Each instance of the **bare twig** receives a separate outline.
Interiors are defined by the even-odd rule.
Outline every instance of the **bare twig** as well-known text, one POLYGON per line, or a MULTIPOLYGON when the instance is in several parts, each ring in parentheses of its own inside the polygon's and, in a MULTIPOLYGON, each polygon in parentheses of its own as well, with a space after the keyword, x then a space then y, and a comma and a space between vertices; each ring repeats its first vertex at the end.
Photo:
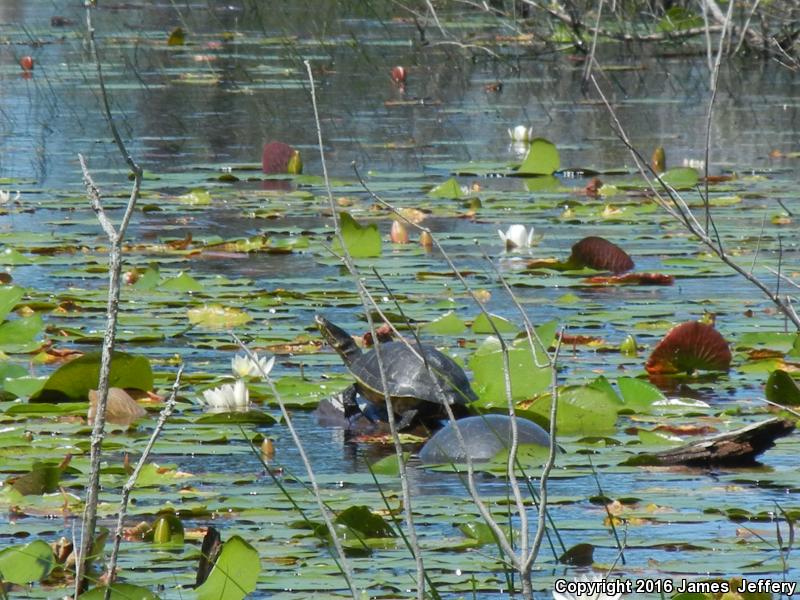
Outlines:
MULTIPOLYGON (((727 15, 726 15, 713 68, 710 75, 710 95, 706 117, 706 132, 704 154, 705 194, 704 198, 706 217, 706 231, 708 231, 708 224, 710 220, 709 189, 709 179, 711 136, 711 130, 713 119, 713 109, 717 93, 719 77, 723 52, 724 42, 726 38, 727 29, 730 22, 734 3, 730 1, 727 15)), ((719 242, 720 250, 722 247, 721 241, 719 242)))
POLYGON ((403 455, 402 445, 399 436, 392 406, 384 361, 381 350, 381 344, 375 328, 370 309, 370 301, 357 270, 349 253, 341 230, 341 226, 331 188, 325 159, 321 126, 316 98, 316 90, 310 63, 306 59, 305 64, 309 81, 314 115, 317 132, 319 150, 328 199, 334 222, 335 235, 342 250, 341 259, 355 282, 375 344, 375 349, 388 420, 398 462, 404 505, 408 539, 411 546, 417 573, 417 599, 423 600, 425 595, 424 563, 418 542, 413 517, 412 502, 403 455))
POLYGON ((354 600, 359 600, 360 596, 349 563, 346 558, 343 547, 334 527, 328 508, 322 498, 313 468, 308 457, 281 395, 269 374, 262 366, 255 355, 235 334, 231 332, 231 337, 257 367, 263 380, 267 383, 273 396, 278 404, 285 423, 304 465, 308 479, 322 517, 329 533, 338 557, 343 575, 354 600))
POLYGON ((104 114, 118 149, 135 176, 125 213, 116 230, 103 210, 100 192, 93 181, 83 156, 79 156, 85 185, 94 211, 111 244, 109 254, 109 286, 106 327, 102 347, 97 406, 90 443, 90 476, 87 489, 79 547, 76 558, 75 598, 85 587, 85 577, 96 528, 100 473, 100 465, 105 426, 111 363, 115 340, 119 304, 122 257, 122 242, 139 196, 142 180, 142 169, 134 160, 126 148, 113 119, 103 76, 101 63, 95 40, 95 32, 92 21, 92 4, 86 2, 86 25, 89 44, 95 63, 104 114))
MULTIPOLYGON (((611 39, 628 42, 659 42, 669 40, 674 41, 706 34, 706 27, 698 27, 641 35, 617 32, 598 27, 592 27, 584 25, 584 29, 593 34, 597 32, 600 36, 611 39)), ((534 0, 521 0, 526 4, 545 12, 573 28, 574 22, 571 16, 565 12, 551 6, 542 4, 534 0)), ((722 30, 722 26, 709 26, 708 31, 716 33, 722 30)))
POLYGON ((641 174, 654 194, 654 199, 660 207, 680 222, 692 234, 730 268, 760 290, 796 328, 800 331, 800 319, 788 297, 781 298, 763 281, 727 256, 723 247, 709 234, 697 220, 695 216, 682 197, 672 188, 649 166, 640 153, 632 144, 610 103, 593 74, 591 79, 598 94, 609 112, 616 134, 630 152, 641 174), (668 197, 669 201, 662 196, 653 179, 657 181, 660 187, 668 197))
POLYGON ((428 9, 428 11, 431 15, 437 27, 442 35, 447 35, 440 21, 434 6, 433 5, 431 0, 425 0, 426 5, 428 9))
POLYGON ((552 363, 551 399, 550 416, 550 443, 548 457, 540 478, 540 508, 537 520, 537 528, 531 551, 524 565, 525 571, 529 574, 540 549, 544 534, 548 492, 547 486, 549 475, 555 464, 555 459, 558 449, 556 438, 556 427, 558 396, 558 378, 557 363, 563 337, 559 331, 554 353, 551 359, 552 363))
POLYGON ((582 89, 586 90, 585 87, 588 83, 592 68, 595 63, 595 55, 599 33, 599 27, 601 20, 604 4, 604 0, 598 0, 597 13, 590 51, 587 59, 582 79, 582 89))
MULTIPOLYGON (((475 483, 473 462, 466 448, 466 444, 451 408, 447 402, 441 402, 453 427, 457 442, 464 452, 467 469, 467 489, 481 516, 492 531, 501 550, 515 570, 520 574, 522 582, 522 595, 526 598, 532 598, 531 575, 533 562, 538 553, 538 547, 530 546, 527 535, 527 513, 516 476, 515 464, 517 460, 518 436, 516 417, 511 386, 508 346, 484 306, 478 301, 472 289, 430 229, 410 220, 395 207, 372 191, 364 180, 354 163, 354 171, 363 188, 367 191, 372 199, 392 212, 397 218, 420 232, 425 232, 430 235, 434 245, 471 298, 487 319, 501 345, 503 356, 503 366, 505 390, 511 426, 511 442, 507 472, 520 521, 520 554, 516 554, 509 538, 491 514, 479 494, 475 483)), ((534 361, 538 361, 533 339, 536 335, 526 315, 524 315, 534 361)), ((546 502, 539 500, 539 512, 546 515, 546 502)), ((537 530, 537 535, 540 536, 539 547, 544 533, 537 530)), ((553 389, 553 397, 557 403, 557 390, 553 389)), ((546 348, 537 337, 539 343, 547 356, 546 348)), ((551 368, 556 371, 555 364, 550 358, 551 368)), ((513 300, 519 305, 511 292, 513 300)))
POLYGON ((147 461, 157 439, 174 410, 177 400, 177 394, 180 386, 184 365, 179 366, 171 392, 167 399, 154 429, 141 455, 128 480, 123 487, 118 511, 118 515, 112 550, 107 567, 107 576, 108 586, 105 592, 105 600, 109 599, 112 591, 110 586, 116 580, 116 567, 120 545, 123 534, 123 524, 126 516, 129 499, 141 470, 147 461))

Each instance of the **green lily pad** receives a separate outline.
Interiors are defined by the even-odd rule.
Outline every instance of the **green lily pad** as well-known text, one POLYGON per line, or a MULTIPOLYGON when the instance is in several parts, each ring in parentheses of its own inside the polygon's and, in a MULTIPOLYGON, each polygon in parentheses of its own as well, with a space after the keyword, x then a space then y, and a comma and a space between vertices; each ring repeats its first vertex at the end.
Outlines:
MULTIPOLYGON (((370 470, 375 474, 394 476, 398 476, 400 473, 400 468, 397 456, 393 454, 381 459, 370 465, 370 470)), ((403 460, 407 461, 411 453, 405 452, 403 454, 403 460)))
POLYGON ((356 531, 368 538, 396 537, 396 534, 390 524, 379 515, 375 514, 366 506, 352 506, 339 513, 334 522, 338 524, 343 524, 356 531))
POLYGON ((261 564, 257 551, 247 542, 239 536, 233 536, 224 543, 216 562, 205 582, 195 590, 197 600, 241 600, 248 594, 255 590, 259 574, 261 570, 261 564))
POLYGON ((4 320, 15 306, 22 298, 25 292, 22 288, 15 286, 0 286, 0 321, 4 320))
MULTIPOLYGON (((99 379, 101 352, 91 352, 62 365, 49 377, 41 391, 31 398, 32 401, 50 402, 81 401, 87 400, 89 390, 97 388, 99 379)), ((128 388, 149 391, 153 386, 153 376, 149 360, 145 357, 115 351, 112 358, 109 380, 110 387, 128 388)))
MULTIPOLYGON (((529 398, 546 391, 551 383, 552 375, 549 367, 537 365, 528 347, 514 347, 508 350, 509 369, 512 391, 512 400, 517 401, 529 398)), ((469 366, 474 376, 473 387, 480 397, 478 404, 482 406, 506 406, 507 402, 502 350, 482 354, 477 352, 470 358, 469 366)))
MULTIPOLYGON (((556 424, 558 435, 565 435, 579 434, 584 436, 613 431, 617 418, 617 413, 621 405, 617 397, 603 390, 590 386, 568 386, 559 390, 556 424)), ((530 406, 529 410, 544 417, 549 418, 552 399, 549 393, 535 400, 530 406)))
MULTIPOLYGON (((147 589, 143 587, 125 583, 114 583, 111 587, 111 592, 108 600, 158 600, 158 596, 155 595, 147 589)), ((92 589, 80 595, 78 600, 104 600, 107 589, 107 586, 101 586, 92 589)))
MULTIPOLYGON (((377 257, 381 255, 381 237, 377 225, 373 224, 361 226, 349 213, 342 211, 339 215, 340 224, 342 235, 345 244, 350 255, 354 258, 366 258, 377 257)), ((333 244, 333 251, 342 254, 342 249, 337 238, 333 244)))
POLYGON ((437 319, 421 326, 420 331, 427 334, 438 335, 457 335, 463 333, 467 328, 466 323, 452 311, 450 311, 437 319))
POLYGON ((0 326, 0 351, 11 353, 20 352, 29 352, 33 349, 38 348, 40 344, 34 341, 41 333, 45 327, 41 315, 35 314, 31 316, 4 322, 0 326))
POLYGON ((660 176, 662 180, 676 190, 683 190, 695 188, 699 180, 699 174, 694 168, 686 167, 679 167, 668 170, 660 176))
POLYGON ((473 322, 472 327, 472 332, 476 334, 494 334, 493 324, 501 334, 506 333, 511 333, 515 334, 520 330, 514 323, 502 317, 495 315, 488 316, 484 313, 480 313, 473 322))
POLYGON ((207 190, 199 189, 195 189, 188 193, 178 197, 178 199, 181 203, 191 205, 207 205, 211 204, 211 195, 207 190))
POLYGON ((245 311, 241 309, 214 304, 215 305, 205 305, 201 307, 189 309, 187 315, 189 322, 194 325, 199 325, 211 329, 222 329, 226 330, 242 326, 251 321, 252 317, 245 311))
POLYGON ((649 408, 655 402, 666 400, 666 398, 658 388, 646 381, 639 379, 628 377, 621 377, 617 379, 617 385, 625 405, 630 407, 637 411, 649 408))
POLYGON ((0 581, 6 582, 22 586, 45 579, 53 570, 57 564, 52 550, 48 544, 40 539, 29 544, 10 546, 0 551, 0 581))
POLYGON ((198 424, 253 424, 265 426, 272 425, 278 422, 276 418, 264 412, 256 410, 250 410, 242 412, 229 412, 209 413, 197 418, 194 422, 198 424))
POLYGON ((190 292, 200 292, 204 290, 204 286, 199 282, 185 272, 181 272, 179 275, 165 280, 158 286, 160 290, 165 291, 190 292))
POLYGON ((786 406, 800 406, 800 387, 794 379, 784 370, 778 369, 769 374, 765 387, 765 394, 767 399, 773 402, 786 406))
POLYGON ((451 178, 446 181, 436 186, 428 192, 428 196, 433 198, 456 199, 461 198, 463 194, 460 186, 458 182, 455 178, 451 178))
POLYGON ((547 139, 541 138, 536 138, 530 142, 529 150, 524 160, 520 166, 517 172, 522 175, 546 176, 551 175, 560 168, 560 160, 558 151, 555 145, 547 139))

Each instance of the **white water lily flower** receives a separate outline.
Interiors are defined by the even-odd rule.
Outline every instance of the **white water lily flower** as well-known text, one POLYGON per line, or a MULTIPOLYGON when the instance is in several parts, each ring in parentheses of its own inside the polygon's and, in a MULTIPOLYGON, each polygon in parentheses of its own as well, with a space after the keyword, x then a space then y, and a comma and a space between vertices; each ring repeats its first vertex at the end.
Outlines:
POLYGON ((275 356, 269 358, 261 357, 254 353, 254 360, 246 355, 237 355, 232 358, 231 363, 231 367, 234 375, 241 378, 250 376, 261 377, 268 375, 274 366, 275 356))
POLYGON ((615 592, 619 589, 624 589, 624 582, 620 580, 611 580, 595 575, 591 579, 585 576, 570 582, 563 580, 558 581, 556 587, 562 589, 564 593, 554 590, 552 593, 554 600, 619 600, 622 596, 622 592, 615 592))
POLYGON ((498 230, 498 234, 503 241, 507 251, 511 251, 515 249, 521 249, 528 248, 532 245, 534 234, 534 229, 532 226, 529 232, 525 225, 515 224, 510 226, 505 233, 501 230, 498 230))
MULTIPOLYGON (((10 191, 0 189, 0 205, 7 204, 12 199, 10 191)), ((16 190, 16 194, 13 198, 14 202, 20 198, 20 192, 16 190)))
POLYGON ((218 411, 222 411, 245 410, 249 408, 249 391, 245 383, 242 379, 238 379, 234 384, 225 384, 217 388, 209 389, 204 391, 201 400, 204 405, 210 409, 218 411))
POLYGON ((533 127, 526 127, 523 125, 519 125, 511 129, 510 127, 508 130, 509 137, 514 141, 523 142, 527 142, 533 138, 533 127))
POLYGON ((696 159, 684 158, 682 162, 682 166, 697 169, 695 170, 703 171, 705 168, 705 161, 701 159, 696 159))
POLYGON ((652 403, 652 406, 661 407, 694 408, 710 408, 709 404, 701 400, 678 398, 675 397, 671 398, 667 398, 662 400, 658 400, 652 403))

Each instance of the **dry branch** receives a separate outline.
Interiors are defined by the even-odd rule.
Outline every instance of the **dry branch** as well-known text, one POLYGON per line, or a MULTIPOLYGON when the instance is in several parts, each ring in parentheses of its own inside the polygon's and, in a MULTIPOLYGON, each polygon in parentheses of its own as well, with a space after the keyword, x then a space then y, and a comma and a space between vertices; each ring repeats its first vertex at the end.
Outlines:
POLYGON ((96 527, 98 498, 100 485, 100 467, 107 409, 110 371, 116 332, 121 282, 122 244, 139 195, 142 181, 142 169, 134 160, 124 144, 113 119, 103 76, 101 63, 95 40, 95 32, 92 21, 93 4, 86 3, 86 23, 89 46, 95 63, 104 115, 119 151, 134 175, 134 180, 126 209, 119 226, 115 228, 103 209, 101 195, 92 178, 83 156, 79 155, 85 186, 93 209, 110 242, 109 261, 109 286, 105 333, 102 346, 100 375, 98 385, 98 398, 90 445, 90 475, 87 488, 79 548, 76 558, 75 598, 84 590, 86 573, 96 527))
POLYGON ((106 600, 111 594, 111 587, 116 577, 116 567, 119 549, 123 534, 123 525, 126 514, 130 496, 140 472, 148 459, 155 443, 167 421, 174 411, 184 366, 180 365, 169 396, 166 401, 152 434, 128 480, 123 487, 112 549, 107 568, 107 575, 108 587, 106 591, 106 600))

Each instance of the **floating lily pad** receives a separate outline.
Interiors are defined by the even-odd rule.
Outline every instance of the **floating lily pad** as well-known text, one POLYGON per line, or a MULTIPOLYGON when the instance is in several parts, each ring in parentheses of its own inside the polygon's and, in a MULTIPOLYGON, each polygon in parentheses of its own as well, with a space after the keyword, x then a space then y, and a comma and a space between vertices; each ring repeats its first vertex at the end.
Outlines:
MULTIPOLYGON (((114 583, 111 587, 111 592, 109 596, 109 600, 159 600, 157 596, 144 587, 126 583, 114 583)), ((80 595, 78 600, 103 600, 106 598, 107 586, 101 586, 92 589, 80 595)))
MULTIPOLYGON (((99 379, 101 354, 97 352, 92 352, 64 364, 49 377, 41 391, 31 398, 32 401, 49 402, 84 401, 88 399, 89 390, 97 387, 99 379)), ((113 352, 109 381, 110 387, 128 388, 149 391, 153 386, 153 375, 148 358, 121 352, 113 352)))
POLYGON ((207 305, 202 307, 190 309, 186 312, 190 323, 203 326, 210 329, 232 329, 243 325, 251 321, 252 317, 246 312, 240 309, 218 305, 207 305))
POLYGON ((203 285, 185 272, 183 272, 172 278, 166 279, 158 286, 160 290, 165 291, 190 292, 200 292, 204 290, 203 285))
POLYGON ((582 239, 572 246, 572 253, 567 262, 575 268, 586 267, 598 270, 606 270, 615 273, 621 273, 628 271, 634 267, 634 263, 630 256, 618 246, 601 237, 591 236, 582 239))
MULTIPOLYGON (((544 364, 543 360, 535 361, 528 347, 514 347, 508 350, 509 370, 511 381, 512 399, 516 401, 528 398, 547 390, 551 382, 552 376, 550 368, 546 366, 536 366, 544 364)), ((468 362, 474 376, 473 387, 480 397, 479 406, 507 406, 507 401, 502 350, 486 352, 476 352, 468 362)))
POLYGON ((647 409, 653 405, 653 403, 666 400, 666 398, 658 388, 646 381, 639 379, 628 377, 619 377, 617 382, 622 398, 625 404, 638 411, 647 409))
POLYGON ((387 537, 395 537, 396 534, 390 524, 380 516, 374 513, 366 506, 361 505, 359 506, 352 506, 339 513, 334 522, 338 524, 343 524, 356 531, 368 538, 387 537))
POLYGON ((23 297, 25 292, 22 288, 15 286, 2 286, 0 289, 0 321, 4 320, 15 306, 23 297))
POLYGON ((460 199, 463 193, 459 184, 455 178, 451 178, 446 181, 436 186, 428 192, 428 196, 433 198, 460 199))
POLYGON ((482 312, 474 319, 472 326, 472 332, 476 334, 495 334, 495 327, 499 333, 511 333, 515 334, 520 330, 515 324, 508 320, 497 315, 488 316, 482 312))
MULTIPOLYGON (((354 258, 362 258, 377 257, 381 255, 381 237, 377 225, 371 224, 362 226, 348 213, 344 211, 339 214, 340 225, 343 238, 349 254, 354 258)), ((341 253, 342 249, 338 241, 334 239, 333 248, 334 252, 341 253)))
POLYGON ((239 536, 234 535, 223 544, 217 560, 205 582, 195 590, 197 600, 241 600, 248 594, 255 590, 261 568, 258 552, 247 542, 239 536))
POLYGON ((242 412, 231 412, 209 413, 203 415, 195 419, 195 423, 202 424, 253 424, 265 426, 274 424, 278 422, 273 416, 258 410, 250 410, 242 412))
POLYGON ((794 379, 784 370, 778 369, 770 374, 765 386, 765 394, 767 399, 773 402, 786 406, 800 406, 800 387, 794 379))
POLYGON ((57 564, 51 548, 46 542, 39 540, 27 544, 11 546, 0 551, 0 581, 23 586, 43 580, 50 574, 57 564))
POLYGON ((428 323, 424 324, 420 327, 420 331, 427 334, 438 335, 457 335, 463 333, 467 328, 466 323, 452 311, 451 311, 437 319, 428 323))
POLYGON ((264 145, 262 153, 262 171, 267 174, 298 174, 302 173, 302 161, 300 157, 300 153, 291 146, 282 142, 277 141, 275 142, 269 142, 264 145))
POLYGON ((699 174, 695 169, 687 167, 672 168, 661 175, 662 180, 676 190, 684 190, 694 188, 699 180, 699 174))
POLYGON ((535 138, 530 143, 527 155, 517 171, 521 175, 525 175, 542 176, 551 175, 560 168, 560 160, 558 151, 553 143, 546 139, 542 138, 535 138))
POLYGON ((694 321, 677 325, 667 333, 652 352, 645 367, 649 374, 660 374, 691 373, 697 370, 728 371, 732 356, 727 342, 713 326, 694 321))

